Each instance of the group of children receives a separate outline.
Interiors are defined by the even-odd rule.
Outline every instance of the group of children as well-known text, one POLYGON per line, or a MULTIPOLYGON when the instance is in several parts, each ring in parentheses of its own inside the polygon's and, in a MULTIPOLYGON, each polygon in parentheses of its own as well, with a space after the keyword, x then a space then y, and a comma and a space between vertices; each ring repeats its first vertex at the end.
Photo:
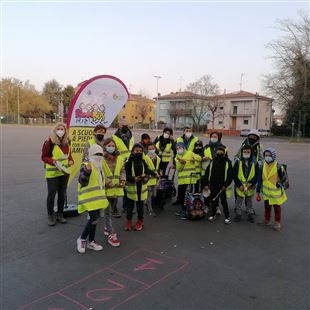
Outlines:
MULTIPOLYGON (((173 205, 177 205, 180 209, 175 213, 182 219, 187 219, 188 215, 184 199, 189 187, 196 193, 200 193, 204 197, 205 211, 208 216, 209 221, 214 221, 221 212, 219 208, 219 200, 223 207, 225 224, 231 223, 227 200, 234 192, 236 214, 234 220, 238 223, 242 218, 242 205, 244 200, 247 211, 247 217, 250 222, 254 222, 253 198, 256 192, 256 200, 261 201, 261 193, 265 204, 265 215, 263 221, 257 224, 267 226, 271 225, 271 209, 273 205, 275 212, 275 222, 273 227, 276 231, 281 229, 281 206, 286 200, 286 195, 284 190, 285 174, 282 166, 276 162, 276 151, 272 148, 268 148, 263 151, 260 142, 260 137, 257 130, 252 130, 236 155, 234 166, 228 156, 228 151, 221 141, 222 135, 218 132, 211 132, 209 143, 205 145, 194 136, 190 127, 185 127, 183 135, 174 141, 172 137, 173 133, 172 128, 165 128, 162 134, 156 137, 153 142, 148 134, 142 134, 140 143, 135 143, 134 138, 126 122, 122 122, 119 128, 112 137, 105 138, 106 128, 102 125, 97 125, 94 129, 93 138, 86 143, 78 181, 78 213, 88 212, 88 220, 81 235, 77 240, 77 249, 79 253, 85 253, 86 249, 98 251, 102 250, 102 246, 95 241, 96 226, 102 216, 104 219, 104 233, 107 237, 108 243, 112 246, 119 246, 120 242, 113 227, 112 217, 121 217, 117 207, 118 199, 122 197, 123 201, 123 211, 126 215, 125 231, 135 230, 139 231, 143 229, 144 206, 152 216, 156 216, 152 206, 159 178, 166 176, 168 165, 173 169, 177 169, 177 198, 173 205), (132 220, 136 206, 137 220, 133 225, 132 220)), ((62 177, 61 171, 56 164, 64 157, 64 150, 69 154, 67 148, 52 147, 52 151, 45 152, 51 170, 58 171, 55 175, 48 177, 62 177)), ((50 215, 51 204, 49 196, 48 201, 48 211, 50 215)), ((61 223, 64 223, 62 213, 59 218, 61 223)), ((66 134, 66 128, 62 124, 61 128, 66 134)), ((57 136, 57 127, 53 133, 57 136)), ((57 141, 61 141, 63 137, 58 137, 57 141)), ((53 184, 48 180, 49 187, 53 184)), ((69 155, 69 161, 73 159, 69 155)))

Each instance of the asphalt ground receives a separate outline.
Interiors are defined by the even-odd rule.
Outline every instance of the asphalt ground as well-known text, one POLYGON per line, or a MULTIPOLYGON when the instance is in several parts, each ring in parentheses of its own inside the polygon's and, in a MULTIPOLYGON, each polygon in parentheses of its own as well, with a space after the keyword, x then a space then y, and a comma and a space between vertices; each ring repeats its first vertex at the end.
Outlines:
MULTIPOLYGON (((47 227, 46 202, 47 191, 43 166, 40 159, 42 143, 49 134, 50 127, 31 127, 1 126, 1 309, 59 309, 223 309, 310 309, 309 292, 309 221, 309 182, 310 144, 292 143, 284 139, 266 138, 262 140, 264 147, 273 146, 278 150, 278 161, 287 164, 291 187, 287 192, 288 200, 282 208, 283 230, 279 232, 247 222, 244 215, 242 222, 224 226, 223 216, 213 223, 203 220, 198 222, 182 221, 174 215, 175 207, 169 203, 156 219, 145 215, 145 229, 140 232, 126 232, 122 230, 126 218, 115 219, 114 224, 122 243, 119 248, 113 248, 107 243, 103 234, 103 223, 98 224, 97 239, 105 247, 101 252, 88 252, 83 256, 76 251, 76 241, 86 222, 86 215, 70 218, 65 226, 47 227)), ((228 146, 230 157, 235 153, 243 139, 239 137, 223 137, 223 143, 228 146)), ((68 190, 69 203, 77 202, 76 187, 74 183, 68 190)), ((263 203, 254 202, 257 222, 263 215, 263 203)), ((230 212, 233 217, 234 201, 229 199, 230 212)))

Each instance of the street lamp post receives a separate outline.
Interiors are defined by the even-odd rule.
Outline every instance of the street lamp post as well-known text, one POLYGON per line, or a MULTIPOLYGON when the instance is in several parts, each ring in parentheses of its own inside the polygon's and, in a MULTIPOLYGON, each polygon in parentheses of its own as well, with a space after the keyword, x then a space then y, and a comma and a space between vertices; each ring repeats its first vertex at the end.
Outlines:
POLYGON ((17 122, 19 126, 20 124, 20 98, 19 93, 19 89, 18 87, 17 94, 17 122))
POLYGON ((157 85, 156 100, 155 115, 155 127, 157 130, 157 122, 158 124, 157 116, 158 100, 158 87, 159 79, 163 78, 160 76, 154 76, 155 79, 156 77, 157 85))

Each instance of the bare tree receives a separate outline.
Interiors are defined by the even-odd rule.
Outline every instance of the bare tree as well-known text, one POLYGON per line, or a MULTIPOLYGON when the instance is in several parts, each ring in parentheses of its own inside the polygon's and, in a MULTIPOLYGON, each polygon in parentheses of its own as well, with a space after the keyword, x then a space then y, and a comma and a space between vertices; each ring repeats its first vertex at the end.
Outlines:
POLYGON ((139 101, 139 104, 137 110, 138 115, 141 117, 142 123, 144 123, 147 116, 149 112, 149 106, 146 100, 143 100, 139 101))
POLYGON ((212 124, 213 129, 214 127, 214 119, 218 117, 220 113, 217 113, 218 109, 219 109, 220 103, 217 97, 219 93, 219 86, 213 82, 213 78, 209 75, 204 75, 196 81, 187 85, 186 89, 197 95, 193 99, 191 104, 192 110, 192 119, 194 124, 198 129, 202 124, 204 120, 206 123, 206 116, 208 111, 212 112, 213 117, 212 124))
POLYGON ((273 60, 274 70, 273 74, 265 75, 265 87, 268 93, 275 98, 279 106, 286 111, 286 122, 289 123, 294 120, 298 120, 298 111, 305 115, 308 129, 310 126, 310 19, 307 13, 300 13, 300 21, 296 22, 287 19, 279 21, 277 29, 281 31, 282 35, 279 39, 272 41, 266 46, 273 52, 269 59, 273 60))
POLYGON ((170 108, 169 112, 171 119, 172 117, 173 123, 173 129, 176 129, 176 123, 179 117, 183 115, 181 107, 180 109, 177 104, 173 102, 170 102, 170 108))

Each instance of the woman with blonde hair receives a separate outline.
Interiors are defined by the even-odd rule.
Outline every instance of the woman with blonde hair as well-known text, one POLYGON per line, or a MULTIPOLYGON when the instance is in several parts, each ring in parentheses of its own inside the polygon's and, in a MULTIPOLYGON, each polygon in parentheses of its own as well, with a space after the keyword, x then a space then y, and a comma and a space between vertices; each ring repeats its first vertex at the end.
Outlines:
POLYGON ((55 124, 54 128, 52 129, 50 137, 44 142, 42 149, 42 154, 41 158, 45 165, 45 177, 47 181, 48 192, 47 201, 48 223, 49 226, 55 226, 56 220, 60 223, 65 224, 66 222, 63 216, 63 211, 68 180, 69 176, 68 167, 73 165, 73 161, 70 150, 68 131, 64 123, 59 122, 55 124), (58 196, 57 201, 57 218, 54 212, 54 203, 56 192, 58 196))

